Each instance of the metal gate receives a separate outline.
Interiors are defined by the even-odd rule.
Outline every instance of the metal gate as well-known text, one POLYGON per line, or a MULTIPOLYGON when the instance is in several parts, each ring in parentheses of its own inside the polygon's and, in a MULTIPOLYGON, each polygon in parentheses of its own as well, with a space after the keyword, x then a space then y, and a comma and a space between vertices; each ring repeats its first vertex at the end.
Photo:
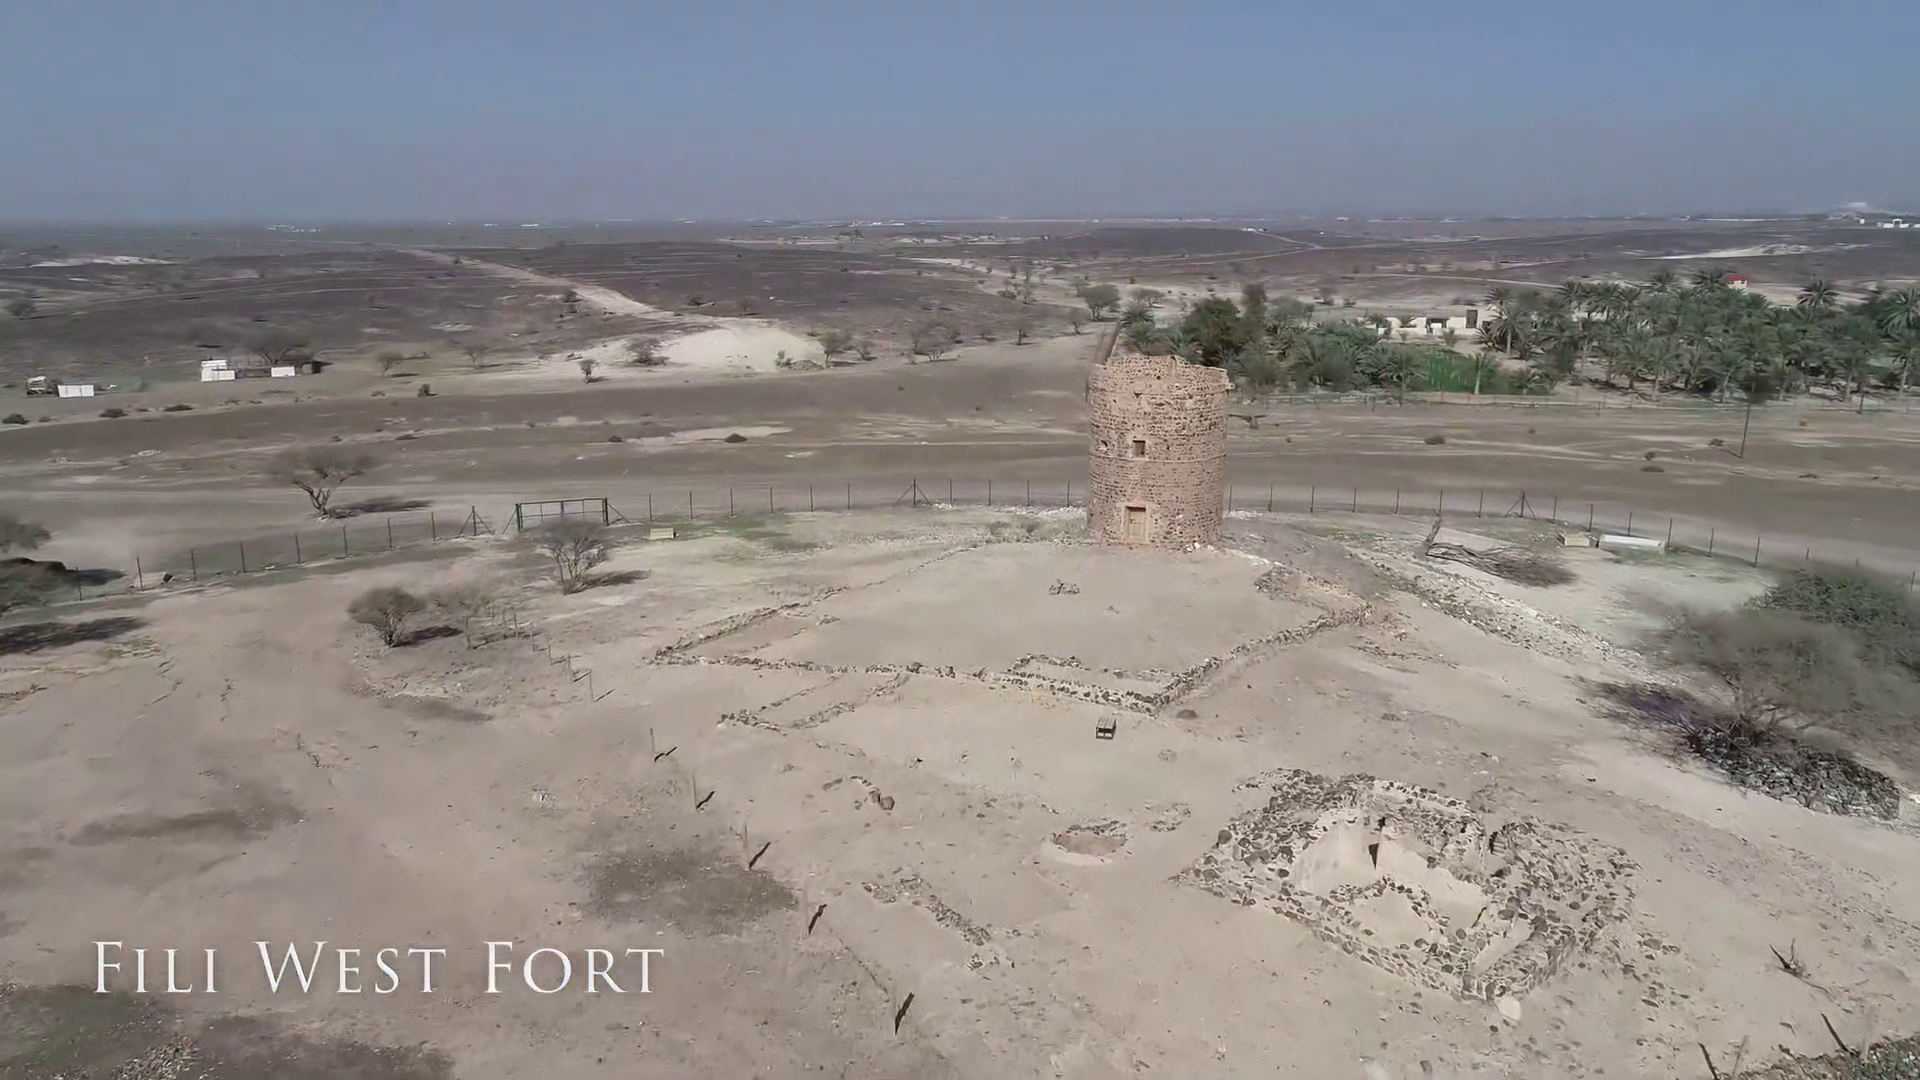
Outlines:
POLYGON ((516 531, 523 531, 561 520, 576 519, 590 520, 604 525, 613 523, 614 515, 606 497, 523 502, 515 504, 514 519, 516 531))

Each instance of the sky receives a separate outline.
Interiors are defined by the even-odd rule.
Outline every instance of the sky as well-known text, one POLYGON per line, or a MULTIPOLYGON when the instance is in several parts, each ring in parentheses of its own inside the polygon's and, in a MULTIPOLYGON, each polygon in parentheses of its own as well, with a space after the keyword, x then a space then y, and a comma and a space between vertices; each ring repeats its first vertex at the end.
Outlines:
POLYGON ((1496 214, 1527 216, 1827 209, 1854 202, 1920 211, 1920 4, 1910 0, 1696 0, 1440 4, 1427 0, 1101 2, 649 3, 642 0, 168 0, 0 0, 8 45, 0 76, 0 221, 367 221, 1140 216, 1180 214, 1496 214))

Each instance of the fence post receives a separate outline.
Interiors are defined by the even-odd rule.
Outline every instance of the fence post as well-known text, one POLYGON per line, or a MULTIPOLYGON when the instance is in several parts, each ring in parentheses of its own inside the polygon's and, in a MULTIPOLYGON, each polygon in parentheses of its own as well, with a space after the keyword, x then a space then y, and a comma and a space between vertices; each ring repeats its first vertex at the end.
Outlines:
POLYGON ((948 505, 950 506, 954 505, 954 483, 953 479, 950 475, 948 479, 949 494, 948 505))
POLYGON ((1071 490, 1071 480, 1066 481, 1065 501, 1065 505, 1069 506, 1073 505, 1071 490))
POLYGON ((1398 515, 1400 511, 1401 494, 1400 489, 1396 489, 1393 512, 1394 515, 1398 515))
POLYGON ((195 549, 189 548, 190 568, 190 573, 193 581, 197 582, 197 555, 195 549))
POLYGON ((1267 512, 1271 513, 1273 509, 1274 495, 1274 484, 1269 484, 1269 497, 1267 501, 1267 512))
POLYGON ((246 557, 244 547, 244 541, 237 541, 240 565, 240 572, 243 574, 247 572, 246 557))
POLYGON ((1227 510, 1230 512, 1233 506, 1233 485, 1230 483, 1227 488, 1226 499, 1227 510))
POLYGON ((768 493, 769 495, 769 514, 775 513, 775 506, 774 485, 769 485, 768 493))
POLYGON ((1352 499, 1350 507, 1350 512, 1357 513, 1357 487, 1354 487, 1352 495, 1352 499))
POLYGON ((1633 518, 1633 511, 1629 509, 1627 517, 1626 534, 1629 538, 1633 536, 1632 526, 1633 518))
POLYGON ((1556 493, 1552 498, 1551 519, 1557 525, 1557 506, 1558 498, 1556 493))
POLYGON ((1672 546, 1674 522, 1670 516, 1669 528, 1667 531, 1666 545, 1670 550, 1672 546))
POLYGON ((293 535, 293 540, 296 553, 296 564, 303 564, 304 560, 298 532, 293 535))
POLYGON ((1317 492, 1317 487, 1310 486, 1310 495, 1309 514, 1315 513, 1315 507, 1317 492))
POLYGON ((647 518, 650 526, 654 520, 653 499, 652 494, 648 492, 647 499, 647 518))
POLYGON ((437 525, 436 512, 430 510, 430 540, 437 543, 437 525))
POLYGON ((140 558, 136 555, 136 588, 139 592, 144 590, 144 581, 142 565, 140 558))
POLYGON ((1484 517, 1484 505, 1485 491, 1481 488, 1479 495, 1478 508, 1476 512, 1476 517, 1484 517))
POLYGON ((986 482, 986 506, 992 507, 992 482, 990 478, 986 482))
POLYGON ((807 486, 809 501, 809 512, 813 512, 815 509, 813 486, 810 481, 807 486))
POLYGON ((1590 534, 1594 531, 1594 503, 1589 503, 1589 523, 1588 530, 1590 534))
POLYGON ((1025 505, 1031 507, 1032 503, 1031 492, 1031 481, 1030 479, 1026 481, 1026 488, 1025 505))
POLYGON ((729 495, 729 504, 728 517, 735 516, 735 498, 733 488, 729 487, 728 491, 729 495))
POLYGON ((851 511, 851 483, 848 481, 846 491, 847 509, 851 511))
POLYGON ((344 523, 341 527, 342 547, 342 557, 345 558, 350 554, 350 548, 348 534, 348 528, 344 523))
POLYGON ((1707 550, 1707 554, 1711 557, 1714 550, 1714 543, 1716 532, 1716 528, 1710 527, 1709 543, 1707 550))
POLYGON ((394 538, 393 536, 391 514, 386 518, 386 528, 390 551, 394 549, 394 538))
POLYGON ((1757 536, 1756 541, 1755 552, 1753 561, 1753 565, 1756 569, 1760 561, 1761 547, 1761 538, 1757 536))

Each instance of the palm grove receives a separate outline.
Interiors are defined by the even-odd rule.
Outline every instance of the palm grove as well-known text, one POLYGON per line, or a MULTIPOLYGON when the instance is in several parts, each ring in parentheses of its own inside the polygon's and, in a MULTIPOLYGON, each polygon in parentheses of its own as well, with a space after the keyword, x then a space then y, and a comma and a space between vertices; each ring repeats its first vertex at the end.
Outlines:
POLYGON ((1355 321, 1315 322, 1315 305, 1290 298, 1271 298, 1259 283, 1245 285, 1239 302, 1219 296, 1200 300, 1176 319, 1162 323, 1155 290, 1136 288, 1120 311, 1120 338, 1138 352, 1179 355, 1195 363, 1226 368, 1249 390, 1290 386, 1344 390, 1360 387, 1488 393, 1544 393, 1577 376, 1654 395, 1676 392, 1726 399, 1733 395, 1764 398, 1822 388, 1838 398, 1863 397, 1873 386, 1903 392, 1920 369, 1920 289, 1873 293, 1860 303, 1843 303, 1831 283, 1816 279, 1801 290, 1796 303, 1784 306, 1729 284, 1726 271, 1702 270, 1685 283, 1666 270, 1644 284, 1569 281, 1555 290, 1492 289, 1470 351, 1461 351, 1457 331, 1447 330, 1436 347, 1395 338, 1386 319, 1372 314, 1355 321))

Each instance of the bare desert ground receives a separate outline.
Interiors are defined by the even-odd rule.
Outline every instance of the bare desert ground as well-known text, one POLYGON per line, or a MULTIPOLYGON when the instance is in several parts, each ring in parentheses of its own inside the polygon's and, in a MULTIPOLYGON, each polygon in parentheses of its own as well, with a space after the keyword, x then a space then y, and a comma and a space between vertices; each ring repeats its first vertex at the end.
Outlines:
POLYGON ((4 672, 4 867, 5 1066, 18 1076, 103 1075, 137 1057, 153 1075, 573 1076, 620 1068, 657 1076, 1696 1076, 1701 1045, 1755 1065, 1832 1050, 1823 1014, 1850 1043, 1920 1028, 1920 902, 1901 883, 1920 870, 1920 843, 1906 826, 1825 814, 1737 789, 1601 708, 1600 685, 1669 676, 1634 644, 1667 600, 1734 604, 1764 587, 1764 574, 1700 558, 1647 563, 1583 553, 1565 591, 1525 588, 1411 556, 1424 528, 1402 517, 1235 514, 1219 549, 1164 556, 1092 549, 1072 509, 764 515, 648 543, 629 530, 598 587, 563 598, 511 544, 464 541, 425 561, 160 592, 74 644, 11 648, 4 672), (435 994, 353 995, 265 991, 253 942, 447 948, 435 994), (368 584, 485 580, 503 582, 512 604, 476 630, 386 649, 342 613, 368 584), (565 950, 653 948, 649 995, 486 993, 486 940, 565 950), (219 953, 220 994, 92 996, 97 939, 219 953), (1805 959, 1802 978, 1779 971, 1770 947, 1805 959))

